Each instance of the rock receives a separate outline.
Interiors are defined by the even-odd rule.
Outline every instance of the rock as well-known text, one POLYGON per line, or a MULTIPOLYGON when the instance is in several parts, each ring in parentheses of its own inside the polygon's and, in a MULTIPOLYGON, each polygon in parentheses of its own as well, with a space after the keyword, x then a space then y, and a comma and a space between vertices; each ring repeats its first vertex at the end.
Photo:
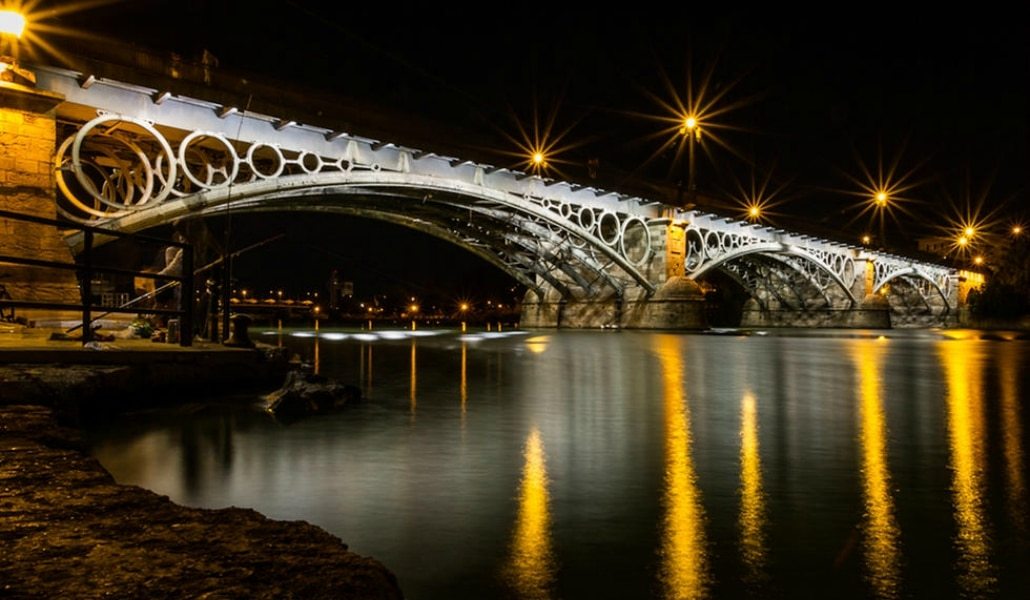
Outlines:
POLYGON ((327 413, 361 400, 360 390, 356 386, 342 384, 323 376, 294 370, 288 372, 284 383, 281 388, 265 396, 265 410, 280 420, 293 420, 307 416, 327 413))
POLYGON ((276 521, 245 508, 198 509, 177 505, 168 498, 135 486, 119 485, 102 466, 85 452, 78 432, 59 425, 50 409, 37 406, 0 406, 0 505, 3 517, 0 521, 0 598, 210 598, 346 600, 400 600, 403 596, 394 574, 377 560, 351 552, 343 541, 315 525, 302 521, 276 521))

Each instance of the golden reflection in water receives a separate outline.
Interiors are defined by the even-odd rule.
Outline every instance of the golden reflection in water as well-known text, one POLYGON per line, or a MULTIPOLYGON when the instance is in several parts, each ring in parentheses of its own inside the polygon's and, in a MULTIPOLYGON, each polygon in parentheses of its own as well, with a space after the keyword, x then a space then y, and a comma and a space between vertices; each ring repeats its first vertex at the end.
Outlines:
POLYGON ((1005 459, 1007 478, 1007 498, 1010 517, 1019 534, 1019 539, 1026 539, 1027 531, 1025 485, 1022 449, 1020 404, 1018 384, 1019 367, 1022 363, 1021 349, 1017 346, 1007 348, 999 356, 999 369, 1002 418, 1003 451, 1005 459))
POLYGON ((545 454, 539 431, 535 426, 528 436, 523 453, 524 464, 518 499, 518 510, 509 559, 506 566, 507 579, 519 598, 534 600, 552 597, 557 568, 551 539, 548 484, 545 454))
POLYGON ((464 419, 466 412, 468 391, 467 388, 467 343, 462 341, 461 352, 460 387, 461 414, 463 419, 464 419))
POLYGON ((951 460, 953 503, 957 528, 955 544, 958 555, 959 586, 965 595, 975 596, 990 591, 995 583, 994 570, 990 558, 988 531, 982 494, 985 483, 983 463, 984 426, 980 393, 982 360, 977 353, 977 340, 951 340, 940 342, 938 346, 948 385, 948 429, 951 460))
POLYGON ((366 364, 367 373, 366 380, 366 395, 370 395, 371 393, 373 382, 373 347, 370 343, 367 348, 368 352, 366 364))
POLYGON ((704 526, 704 515, 691 456, 690 412, 684 390, 684 375, 679 337, 672 335, 657 335, 655 349, 662 370, 663 384, 665 435, 665 484, 662 550, 662 577, 666 598, 674 599, 706 597, 709 585, 704 526))
POLYGON ((411 342, 410 361, 410 411, 413 416, 416 412, 417 402, 416 398, 417 390, 417 376, 416 343, 413 338, 411 342))
POLYGON ((315 334, 314 338, 313 361, 313 372, 316 376, 320 373, 320 343, 319 336, 315 334))
POLYGON ((891 489, 891 483, 887 460, 886 436, 887 432, 882 403, 881 369, 885 347, 884 341, 858 340, 851 345, 851 354, 858 374, 860 433, 863 487, 865 508, 864 523, 865 545, 865 560, 868 579, 877 598, 895 598, 899 596, 899 535, 891 489))
POLYGON ((742 397, 741 414, 741 448, 740 452, 741 470, 741 491, 740 524, 742 557, 747 571, 747 579, 753 583, 762 581, 766 556, 764 532, 765 526, 765 500, 763 490, 759 446, 756 401, 754 395, 749 391, 742 397))

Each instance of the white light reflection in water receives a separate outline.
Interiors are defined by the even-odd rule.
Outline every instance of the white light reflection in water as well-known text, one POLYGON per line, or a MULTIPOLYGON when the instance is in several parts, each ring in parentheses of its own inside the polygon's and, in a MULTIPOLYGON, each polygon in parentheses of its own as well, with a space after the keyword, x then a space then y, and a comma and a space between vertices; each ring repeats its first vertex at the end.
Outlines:
POLYGON ((757 584, 766 580, 765 568, 766 558, 765 531, 765 499, 763 489, 759 445, 756 400, 754 395, 749 391, 744 394, 741 404, 741 445, 740 454, 741 470, 740 541, 742 557, 746 569, 745 578, 749 584, 757 584))
POLYGON ((887 433, 882 404, 882 363, 886 348, 886 338, 875 340, 858 340, 851 344, 851 356, 857 372, 859 397, 858 402, 862 464, 861 468, 865 508, 864 525, 866 577, 876 598, 898 598, 900 592, 899 553, 899 531, 895 516, 894 500, 891 494, 891 481, 888 466, 886 442, 887 433))
POLYGON ((681 337, 666 334, 655 336, 655 350, 662 370, 665 444, 665 476, 664 505, 665 513, 662 531, 661 557, 662 561, 662 581, 666 599, 685 599, 706 597, 710 583, 708 571, 704 525, 704 514, 692 461, 692 438, 690 428, 690 413, 685 391, 684 371, 682 358, 681 337))
POLYGON ((948 386, 947 406, 949 443, 951 458, 953 505, 957 527, 955 545, 957 553, 958 585, 965 596, 978 597, 991 594, 996 584, 995 569, 991 561, 989 537, 983 495, 985 483, 984 469, 984 419, 981 392, 983 359, 976 340, 947 340, 939 343, 938 347, 948 386))
POLYGON ((1020 346, 1013 345, 1007 351, 1000 354, 998 367, 1000 380, 1001 406, 1001 421, 1003 440, 1003 451, 1006 465, 1008 510, 1014 527, 1019 534, 1019 539, 1026 543, 1027 535, 1027 503, 1025 487, 1022 441, 1021 417, 1018 378, 1020 365, 1024 365, 1020 346))
POLYGON ((505 569, 506 580, 518 597, 528 600, 552 598, 557 571, 557 565, 553 550, 546 460, 543 445, 538 428, 533 427, 526 441, 523 454, 524 463, 518 499, 518 512, 509 556, 505 569))

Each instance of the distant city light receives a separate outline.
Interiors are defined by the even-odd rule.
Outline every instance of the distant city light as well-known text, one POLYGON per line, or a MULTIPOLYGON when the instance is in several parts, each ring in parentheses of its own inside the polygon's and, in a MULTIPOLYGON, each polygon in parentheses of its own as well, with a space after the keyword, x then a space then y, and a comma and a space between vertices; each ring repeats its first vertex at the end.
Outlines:
POLYGON ((874 198, 875 204, 880 207, 887 207, 889 197, 886 191, 881 190, 876 193, 874 198))

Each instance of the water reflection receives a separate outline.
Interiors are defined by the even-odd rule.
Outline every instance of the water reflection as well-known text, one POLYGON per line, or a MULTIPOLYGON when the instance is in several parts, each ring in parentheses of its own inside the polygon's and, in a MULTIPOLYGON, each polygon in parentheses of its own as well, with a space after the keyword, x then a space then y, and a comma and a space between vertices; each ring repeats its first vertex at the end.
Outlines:
POLYGON ((548 484, 544 449, 538 428, 533 427, 526 441, 524 449, 524 463, 518 501, 518 511, 511 549, 506 568, 508 582, 519 597, 529 600, 543 599, 552 597, 557 568, 551 539, 548 484))
POLYGON ((947 384, 948 429, 952 478, 953 505, 957 527, 955 545, 959 555, 957 563, 959 588, 967 595, 978 595, 992 591, 995 584, 994 567, 991 562, 990 547, 983 495, 985 481, 983 469, 984 463, 984 430, 981 385, 982 359, 975 340, 952 340, 938 343, 938 348, 944 368, 947 384))
POLYGON ((462 424, 464 427, 464 419, 466 415, 468 391, 467 384, 467 342, 462 342, 461 349, 460 385, 459 389, 461 406, 462 424))
POLYGON ((313 373, 316 375, 320 374, 321 365, 320 364, 320 340, 318 335, 316 334, 313 340, 314 347, 313 348, 313 373))
POLYGON ((657 335, 655 339, 655 351, 659 359, 662 373, 665 441, 665 464, 664 517, 662 543, 662 580, 666 598, 697 598, 706 596, 709 587, 704 526, 704 514, 691 457, 692 447, 689 407, 685 393, 685 383, 680 337, 669 335, 657 335))
POLYGON ((899 535, 891 489, 890 475, 887 464, 886 439, 886 425, 882 405, 881 365, 886 348, 884 341, 858 340, 851 345, 851 355, 858 374, 860 431, 862 462, 862 475, 865 510, 865 560, 868 579, 877 598, 896 598, 899 594, 899 535))
POLYGON ((416 396, 417 392, 417 367, 416 342, 414 338, 412 338, 410 346, 410 412, 413 418, 416 412, 417 404, 416 396))
POLYGON ((756 401, 754 396, 750 391, 744 394, 741 403, 741 446, 740 451, 741 473, 741 487, 740 526, 742 558, 746 569, 745 578, 748 583, 756 584, 766 579, 764 570, 766 558, 765 535, 765 501, 763 489, 759 446, 756 401))
POLYGON ((1007 502, 1011 521, 1024 542, 1027 533, 1025 488, 1018 378, 1022 357, 1017 346, 999 356, 1000 397, 1001 395, 1001 421, 1003 440, 1003 452, 1006 466, 1007 488, 1007 502))

